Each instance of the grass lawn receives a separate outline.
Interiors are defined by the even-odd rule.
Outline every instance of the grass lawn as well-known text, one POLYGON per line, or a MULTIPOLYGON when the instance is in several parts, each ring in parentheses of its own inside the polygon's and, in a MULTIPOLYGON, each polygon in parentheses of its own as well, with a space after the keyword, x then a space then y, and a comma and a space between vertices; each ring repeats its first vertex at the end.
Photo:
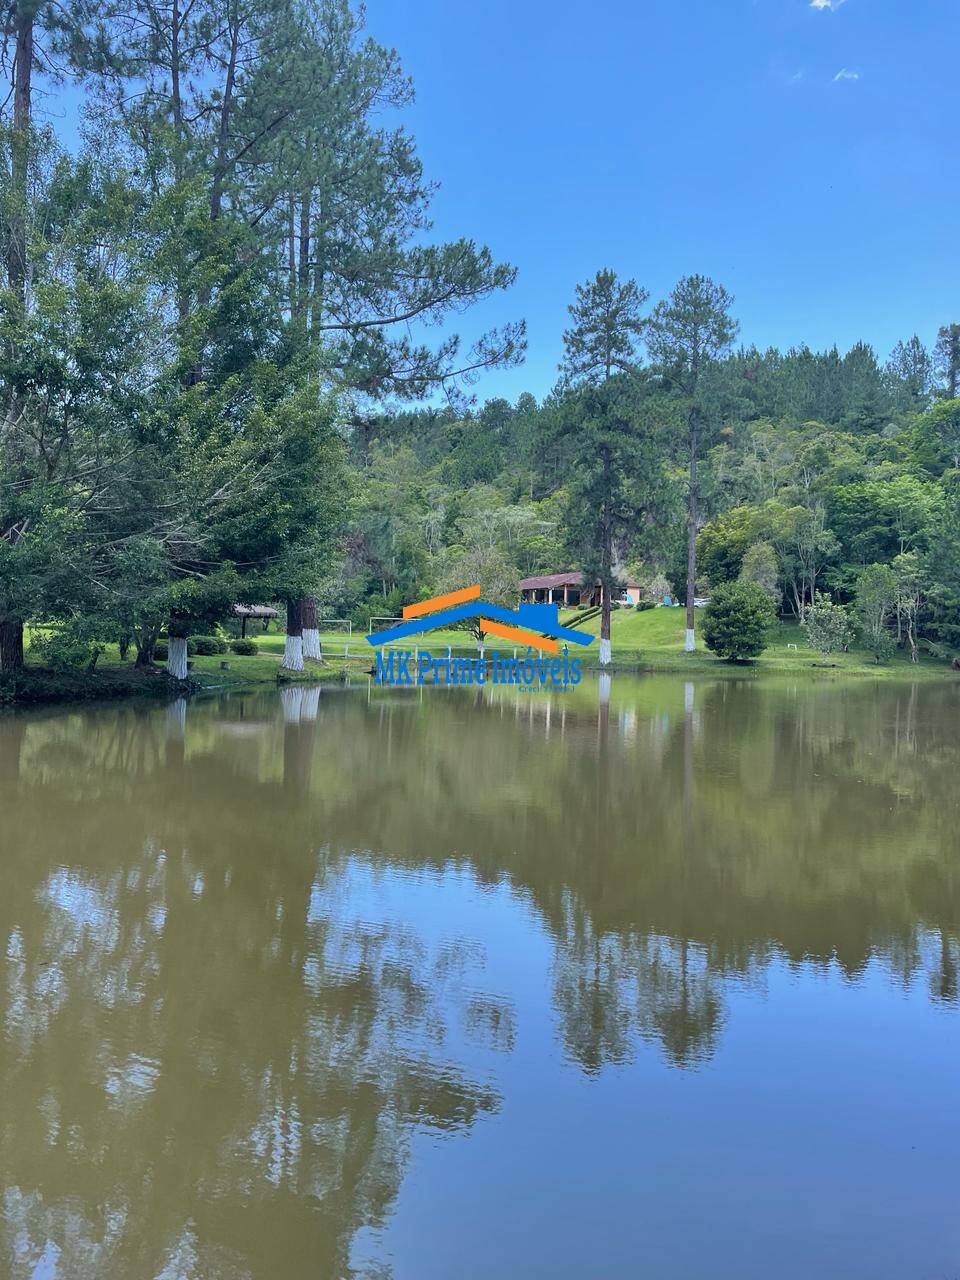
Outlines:
MULTIPOLYGON (((684 610, 663 607, 647 611, 615 610, 612 616, 613 669, 684 674, 721 675, 791 674, 813 679, 857 675, 875 678, 926 679, 958 677, 945 663, 927 658, 915 665, 903 654, 880 666, 863 650, 823 657, 807 647, 803 632, 793 623, 778 623, 765 654, 749 664, 729 664, 718 659, 701 645, 695 654, 684 653, 684 610)), ((285 640, 283 632, 272 630, 251 635, 259 647, 258 655, 244 656, 233 654, 192 658, 191 676, 197 684, 208 690, 277 685, 285 640), (220 669, 223 661, 230 663, 227 670, 220 669)), ((321 666, 310 664, 300 678, 306 681, 339 681, 350 673, 359 676, 369 671, 376 657, 361 632, 349 636, 339 631, 321 635, 325 658, 321 666)), ((85 696, 128 694, 155 689, 161 666, 142 676, 133 669, 133 654, 122 664, 116 646, 108 646, 99 659, 95 681, 79 673, 72 678, 81 697, 85 678, 91 685, 85 696)), ((461 654, 476 652, 476 640, 467 630, 429 632, 401 647, 442 650, 449 646, 461 654)), ((572 648, 588 670, 597 666, 598 644, 585 649, 572 648)), ((595 637, 599 635, 600 619, 596 616, 579 629, 595 637)), ((486 648, 512 652, 514 645, 491 638, 486 648)), ((561 614, 562 624, 577 627, 576 614, 561 614)), ((61 697, 72 696, 65 686, 61 697)))
MULTIPOLYGON (((945 663, 927 658, 913 665, 906 654, 898 654, 888 663, 878 666, 870 655, 860 649, 824 657, 808 647, 803 631, 795 623, 779 622, 772 635, 770 646, 760 658, 749 664, 732 664, 721 661, 701 645, 693 655, 684 652, 685 616, 683 609, 662 607, 640 612, 630 609, 614 610, 611 623, 613 660, 616 667, 653 671, 712 674, 781 673, 823 677, 857 674, 880 678, 932 678, 955 675, 945 663)), ((338 631, 321 635, 324 651, 333 669, 363 670, 374 662, 374 655, 363 634, 356 631, 350 636, 338 631)), ((476 651, 476 640, 467 630, 437 631, 403 644, 405 648, 424 648, 434 652, 452 646, 456 652, 476 651)), ((284 648, 284 633, 271 631, 253 636, 262 652, 256 658, 238 659, 231 654, 231 665, 273 663, 273 676, 284 648)), ((598 638, 600 626, 599 615, 580 627, 574 614, 561 612, 560 622, 598 638)), ((597 664, 598 645, 581 650, 571 646, 588 668, 597 664)), ((485 648, 513 652, 509 642, 490 637, 485 648)), ((196 670, 209 663, 216 674, 217 659, 195 659, 196 670)))
MULTIPOLYGON (((913 665, 907 655, 898 653, 891 662, 877 666, 871 655, 861 650, 822 656, 807 646, 805 634, 796 623, 779 621, 772 634, 770 644, 761 657, 748 664, 733 664, 722 661, 704 647, 698 633, 698 650, 692 655, 684 651, 685 611, 679 608, 660 607, 649 611, 617 610, 612 614, 611 637, 614 664, 635 664, 645 671, 724 673, 772 672, 818 676, 859 674, 875 677, 924 678, 955 675, 944 662, 925 659, 913 665)), ((583 626, 584 631, 599 636, 600 618, 596 617, 583 626)), ((596 663, 598 646, 591 646, 586 658, 587 665, 596 663)))
MULTIPOLYGON (((868 653, 858 650, 823 657, 808 647, 804 633, 795 623, 781 622, 775 626, 769 647, 759 659, 745 665, 723 662, 705 648, 698 636, 698 651, 691 655, 684 652, 685 612, 680 608, 661 607, 641 612, 631 609, 614 610, 611 621, 613 666, 622 669, 718 675, 760 673, 802 674, 809 677, 828 677, 840 675, 868 675, 875 678, 935 678, 955 675, 945 663, 927 658, 913 665, 906 654, 898 653, 892 661, 879 667, 868 653)), ((476 649, 476 642, 467 631, 426 632, 418 646, 434 651, 451 645, 456 649, 476 649)), ((348 637, 338 634, 323 637, 327 652, 341 655, 346 642, 351 655, 367 646, 363 635, 348 637)), ((600 627, 599 615, 580 625, 575 613, 561 612, 560 622, 598 638, 600 627)), ((598 644, 582 649, 570 646, 588 668, 598 665, 598 644)), ((507 642, 490 638, 487 649, 513 650, 507 642)), ((276 642, 278 652, 282 651, 283 636, 263 638, 276 642)))
MULTIPOLYGON (((17 701, 45 701, 47 692, 53 701, 103 697, 169 694, 169 690, 163 678, 164 663, 157 663, 145 672, 134 667, 135 650, 132 646, 126 662, 122 662, 116 645, 105 646, 92 676, 82 671, 61 676, 43 675, 30 660, 29 630, 26 636, 26 686, 18 696, 17 701)), ((232 653, 207 657, 195 656, 189 659, 191 680, 203 690, 225 690, 277 685, 284 646, 283 633, 255 637, 261 652, 255 655, 243 656, 232 653), (230 664, 227 670, 220 669, 223 662, 230 664)), ((355 645, 356 655, 346 660, 335 655, 321 666, 310 664, 301 677, 306 682, 342 680, 346 673, 361 674, 370 668, 371 652, 365 642, 355 645)))

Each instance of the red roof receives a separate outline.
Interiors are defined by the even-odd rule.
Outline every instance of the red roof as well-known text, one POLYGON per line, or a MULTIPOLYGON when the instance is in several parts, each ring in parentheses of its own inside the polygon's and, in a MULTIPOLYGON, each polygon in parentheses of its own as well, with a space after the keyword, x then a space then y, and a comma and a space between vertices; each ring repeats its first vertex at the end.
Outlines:
MULTIPOLYGON (((530 577, 521 580, 519 584, 521 590, 536 589, 549 589, 570 586, 579 587, 583 585, 583 574, 578 571, 567 571, 561 573, 530 577)), ((618 584, 622 587, 630 587, 637 588, 640 584, 632 580, 618 584)))
POLYGON ((568 571, 563 573, 541 576, 537 576, 521 579, 520 584, 520 590, 550 588, 569 586, 581 586, 583 582, 583 576, 581 572, 575 571, 568 571))

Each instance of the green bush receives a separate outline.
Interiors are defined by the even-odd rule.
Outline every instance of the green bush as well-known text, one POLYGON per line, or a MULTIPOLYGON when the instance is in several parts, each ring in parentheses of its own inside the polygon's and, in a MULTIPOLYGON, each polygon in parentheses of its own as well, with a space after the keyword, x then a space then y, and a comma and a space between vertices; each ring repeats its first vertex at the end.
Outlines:
POLYGON ((9 677, 0 676, 0 706, 11 704, 34 704, 136 696, 167 696, 168 684, 163 678, 153 679, 129 670, 125 672, 114 670, 107 672, 71 671, 58 674, 29 668, 9 677))
POLYGON ((809 609, 802 626, 811 647, 826 656, 837 650, 847 652, 854 637, 854 629, 852 621, 844 608, 832 602, 829 596, 818 592, 813 604, 809 609))
POLYGON ((650 610, 657 607, 655 602, 648 600, 640 600, 635 607, 636 611, 641 612, 650 610))
POLYGON ((30 649, 31 655, 38 664, 58 674, 81 670, 93 669, 102 646, 56 632, 35 633, 32 638, 30 649))
POLYGON ((211 635, 197 635, 190 638, 188 642, 188 653, 190 643, 193 642, 195 654, 199 656, 214 656, 228 652, 228 644, 219 637, 211 635))
POLYGON ((720 585, 714 592, 704 612, 703 635, 706 645, 720 657, 730 661, 741 661, 759 656, 767 646, 769 632, 775 621, 775 610, 769 595, 759 586, 753 583, 739 581, 720 585))
MULTIPOLYGON (((158 641, 154 649, 154 660, 160 662, 166 662, 169 651, 168 641, 166 639, 158 641)), ((198 651, 196 643, 196 637, 191 637, 187 639, 187 653, 188 657, 193 657, 197 655, 198 651)), ((226 653, 226 648, 222 651, 226 653)))
POLYGON ((253 640, 247 639, 240 639, 232 642, 230 648, 235 654, 243 656, 252 656, 258 654, 258 646, 253 640))

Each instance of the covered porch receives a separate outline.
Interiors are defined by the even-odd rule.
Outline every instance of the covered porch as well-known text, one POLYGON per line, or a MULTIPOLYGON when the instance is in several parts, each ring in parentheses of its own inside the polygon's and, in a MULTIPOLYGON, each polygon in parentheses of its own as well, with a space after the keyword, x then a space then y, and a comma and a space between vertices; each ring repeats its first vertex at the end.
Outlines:
POLYGON ((520 603, 543 603, 556 604, 562 607, 575 607, 585 603, 594 604, 592 596, 596 595, 599 604, 599 588, 584 591, 582 574, 573 570, 562 573, 525 578, 520 581, 520 603))

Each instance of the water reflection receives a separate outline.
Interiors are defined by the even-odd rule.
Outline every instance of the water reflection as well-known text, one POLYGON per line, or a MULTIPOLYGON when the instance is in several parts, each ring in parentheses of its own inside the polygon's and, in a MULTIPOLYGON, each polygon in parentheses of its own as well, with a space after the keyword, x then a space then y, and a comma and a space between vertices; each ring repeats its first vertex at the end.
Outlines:
POLYGON ((653 1051, 664 1072, 705 1070, 736 1023, 730 994, 743 985, 762 988, 774 965, 854 982, 879 964, 889 986, 923 989, 944 1010, 956 1007, 960 909, 957 687, 610 681, 609 677, 558 697, 488 691, 404 697, 373 690, 286 689, 277 696, 3 718, 0 724, 2 1019, 2 1273, 17 1277, 343 1276, 353 1273, 357 1238, 385 1228, 407 1172, 414 1134, 466 1134, 504 1105, 500 1063, 516 1055, 525 1025, 516 1008, 525 958, 493 979, 479 895, 501 893, 524 912, 523 937, 549 941, 549 1000, 560 1054, 591 1080, 653 1051))

